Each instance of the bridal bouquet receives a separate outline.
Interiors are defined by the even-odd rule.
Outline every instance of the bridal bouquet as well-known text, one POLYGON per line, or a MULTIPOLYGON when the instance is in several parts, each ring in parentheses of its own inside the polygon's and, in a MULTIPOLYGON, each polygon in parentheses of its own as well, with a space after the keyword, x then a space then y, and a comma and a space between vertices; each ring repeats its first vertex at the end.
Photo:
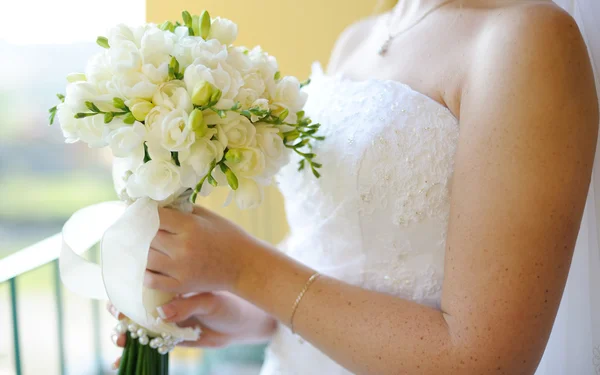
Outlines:
POLYGON ((143 279, 149 245, 159 228, 157 207, 166 206, 189 211, 198 194, 207 195, 216 187, 230 189, 230 198, 242 209, 255 207, 261 203, 263 189, 294 152, 300 156, 299 169, 310 169, 317 178, 321 165, 314 161, 311 142, 324 139, 317 134, 320 125, 311 123, 302 110, 306 100, 301 83, 294 77, 281 75, 276 60, 258 47, 251 49, 232 45, 237 35, 237 25, 227 19, 213 18, 205 11, 199 17, 183 11, 183 22, 166 22, 160 25, 149 24, 139 27, 117 26, 96 41, 104 49, 89 61, 84 73, 69 74, 66 95, 58 95, 61 103, 50 110, 50 124, 57 118, 67 143, 82 141, 95 148, 109 147, 115 158, 115 186, 121 202, 107 202, 78 211, 65 225, 60 263, 62 281, 73 291, 92 298, 108 298, 128 319, 117 324, 116 333, 127 333, 127 342, 119 374, 167 374, 168 353, 179 341, 198 339, 198 330, 167 324, 157 316, 156 308, 170 300, 173 296, 144 288, 143 279), (99 265, 84 259, 82 253, 99 240, 101 244, 102 261, 99 265))

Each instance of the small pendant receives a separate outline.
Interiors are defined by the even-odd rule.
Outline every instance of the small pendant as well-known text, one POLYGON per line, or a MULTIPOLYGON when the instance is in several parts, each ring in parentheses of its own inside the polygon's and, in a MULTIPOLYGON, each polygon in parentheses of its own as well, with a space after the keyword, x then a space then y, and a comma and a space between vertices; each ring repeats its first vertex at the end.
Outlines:
POLYGON ((380 47, 378 51, 378 53, 380 56, 384 56, 388 51, 392 41, 394 41, 393 40, 392 36, 388 36, 387 38, 380 47))

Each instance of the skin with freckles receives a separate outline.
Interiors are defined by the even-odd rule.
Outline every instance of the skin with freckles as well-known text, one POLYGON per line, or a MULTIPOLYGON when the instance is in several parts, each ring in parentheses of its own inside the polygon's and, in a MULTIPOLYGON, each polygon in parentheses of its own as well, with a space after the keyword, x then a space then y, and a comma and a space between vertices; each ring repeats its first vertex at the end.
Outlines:
MULTIPOLYGON (((334 50, 329 70, 357 79, 389 79, 401 81, 447 106, 460 121, 460 137, 454 166, 442 302, 440 310, 324 277, 318 278, 302 299, 295 316, 294 327, 297 333, 347 369, 358 374, 512 374, 533 374, 544 350, 563 291, 589 185, 598 130, 598 102, 587 51, 574 21, 557 7, 547 2, 468 0, 442 8, 396 39, 384 59, 375 53, 387 34, 371 18, 346 29, 334 50)), ((273 247, 255 239, 225 219, 199 206, 192 214, 160 209, 161 229, 150 249, 146 286, 173 293, 202 293, 176 312, 182 324, 199 323, 215 340, 220 336, 261 339, 272 333, 275 319, 288 326, 294 300, 314 271, 283 255, 273 247), (212 319, 203 315, 206 292, 218 296, 212 319), (252 323, 243 325, 239 313, 252 323)), ((399 4, 407 10, 392 23, 401 30, 437 0, 414 0, 399 4)))

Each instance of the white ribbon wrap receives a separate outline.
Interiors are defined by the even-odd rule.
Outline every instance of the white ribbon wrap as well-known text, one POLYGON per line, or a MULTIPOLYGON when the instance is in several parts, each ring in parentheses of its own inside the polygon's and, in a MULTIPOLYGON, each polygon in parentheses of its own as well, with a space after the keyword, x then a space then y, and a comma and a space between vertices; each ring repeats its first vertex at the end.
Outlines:
POLYGON ((145 288, 143 284, 150 244, 159 229, 158 202, 143 197, 129 206, 121 202, 109 202, 93 205, 76 212, 63 227, 63 244, 59 262, 62 282, 71 291, 82 296, 95 299, 109 299, 118 310, 154 335, 166 333, 179 340, 197 340, 201 331, 197 328, 181 328, 171 323, 165 323, 158 316, 156 308, 172 299, 173 295, 145 288), (87 260, 81 256, 99 241, 101 245, 101 265, 87 260))

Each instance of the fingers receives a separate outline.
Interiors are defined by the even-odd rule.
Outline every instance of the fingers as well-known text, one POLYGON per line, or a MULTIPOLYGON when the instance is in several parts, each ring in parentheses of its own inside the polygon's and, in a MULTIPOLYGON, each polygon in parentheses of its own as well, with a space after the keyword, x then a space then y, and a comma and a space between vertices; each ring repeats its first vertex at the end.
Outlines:
POLYGON ((151 243, 150 247, 169 255, 169 249, 173 250, 172 249, 178 245, 176 235, 173 234, 164 230, 159 230, 151 243))
POLYGON ((146 270, 144 277, 144 285, 149 288, 159 290, 170 293, 179 293, 181 286, 180 282, 172 277, 156 273, 146 270))
POLYGON ((151 248, 148 254, 147 269, 156 273, 160 273, 167 276, 174 276, 170 274, 171 268, 173 262, 171 258, 163 253, 153 248, 151 248))
MULTIPOLYGON (((185 347, 206 348, 222 348, 227 346, 233 341, 229 335, 217 332, 207 328, 202 327, 202 332, 198 340, 194 341, 184 341, 177 344, 179 346, 185 347)), ((186 325, 182 325, 185 327, 186 325)))
POLYGON ((114 317, 119 320, 125 319, 125 316, 119 312, 116 308, 111 302, 107 302, 107 303, 106 307, 109 313, 114 317))
POLYGON ((178 323, 186 320, 195 315, 203 315, 205 316, 213 314, 223 302, 221 296, 210 293, 203 293, 188 297, 175 299, 157 309, 160 316, 164 321, 178 323))
POLYGON ((121 360, 121 357, 120 357, 113 363, 112 368, 114 370, 115 370, 119 369, 121 360))
POLYGON ((158 211, 159 215, 160 224, 159 228, 168 232, 176 234, 182 232, 184 228, 182 224, 189 220, 190 220, 190 215, 187 214, 174 209, 159 207, 158 211))

